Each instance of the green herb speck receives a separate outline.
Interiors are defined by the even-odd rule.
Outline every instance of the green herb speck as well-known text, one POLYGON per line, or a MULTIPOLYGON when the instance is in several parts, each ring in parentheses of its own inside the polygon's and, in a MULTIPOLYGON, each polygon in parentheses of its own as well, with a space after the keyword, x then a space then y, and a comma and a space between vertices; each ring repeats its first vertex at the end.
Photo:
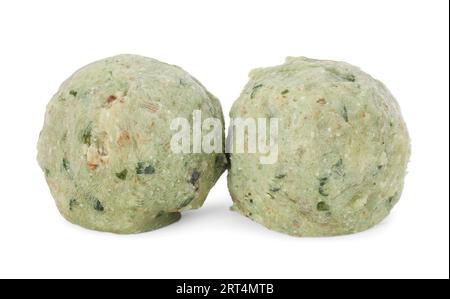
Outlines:
POLYGON ((345 176, 344 166, 343 164, 343 160, 342 158, 332 166, 332 170, 338 175, 341 176, 345 176))
POLYGON ((344 79, 350 82, 355 82, 356 80, 356 76, 352 74, 348 74, 344 76, 344 79))
POLYGON ((72 198, 71 200, 70 198, 69 205, 69 210, 72 211, 75 206, 79 204, 78 203, 76 199, 72 198))
POLYGON ((319 189, 319 194, 325 197, 329 196, 329 194, 325 192, 325 187, 329 180, 329 179, 325 177, 326 178, 323 178, 319 179, 319 184, 320 182, 319 189))
POLYGON ((101 202, 100 202, 97 198, 94 203, 94 209, 97 211, 102 212, 104 211, 104 207, 101 202))
POLYGON ((181 79, 179 81, 180 86, 184 87, 188 86, 188 84, 185 80, 181 79))
POLYGON ((317 210, 320 211, 329 211, 330 209, 329 205, 326 203, 322 201, 318 203, 317 206, 317 210))
POLYGON ((261 89, 263 86, 263 84, 257 84, 259 85, 255 85, 253 88, 251 95, 251 99, 253 99, 256 95, 256 94, 260 88, 261 89))
POLYGON ((82 142, 87 145, 91 145, 92 141, 92 123, 90 123, 84 130, 82 134, 82 142))
POLYGON ((347 123, 349 122, 349 120, 348 111, 346 106, 344 106, 342 114, 342 116, 347 123))
POLYGON ((128 172, 128 171, 129 170, 125 169, 124 170, 118 173, 116 173, 116 177, 122 180, 126 180, 128 172))
POLYGON ((62 162, 63 168, 67 171, 71 170, 70 169, 70 162, 66 159, 64 158, 62 162))
POLYGON ((271 188, 270 191, 271 192, 275 193, 280 191, 281 189, 282 188, 275 187, 273 188, 271 188))
POLYGON ((72 89, 69 93, 71 96, 76 97, 78 93, 77 91, 73 90, 72 89))
POLYGON ((196 170, 194 170, 191 175, 190 182, 191 184, 195 186, 198 182, 200 178, 201 174, 201 173, 196 170))
POLYGON ((289 90, 287 89, 281 92, 283 93, 280 94, 285 95, 289 93, 289 90))
POLYGON ((278 179, 282 179, 286 177, 288 175, 286 174, 278 174, 280 175, 276 175, 275 178, 278 179))
POLYGON ((150 163, 146 162, 139 162, 137 165, 136 170, 136 174, 141 175, 151 175, 155 173, 155 169, 150 163))

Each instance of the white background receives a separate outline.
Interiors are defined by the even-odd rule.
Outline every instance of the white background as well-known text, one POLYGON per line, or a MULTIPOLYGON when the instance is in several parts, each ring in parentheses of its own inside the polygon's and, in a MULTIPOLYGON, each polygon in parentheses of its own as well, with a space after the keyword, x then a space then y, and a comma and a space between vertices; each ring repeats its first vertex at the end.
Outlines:
POLYGON ((0 277, 112 278, 448 278, 449 267, 449 2, 441 0, 313 1, 216 0, 112 1, 27 1, 0 1, 0 106, 0 277), (46 105, 61 83, 77 69, 92 61, 122 53, 140 54, 181 66, 195 76, 222 101, 226 114, 246 82, 249 70, 256 67, 281 64, 286 56, 307 56, 312 58, 340 60, 354 64, 386 83, 400 103, 412 137, 413 151, 403 198, 388 219, 370 231, 350 236, 318 239, 294 238, 270 231, 228 210, 231 203, 224 175, 201 210, 186 213, 180 222, 160 230, 140 235, 120 236, 89 231, 67 223, 58 213, 36 160, 36 144, 43 120, 46 105))

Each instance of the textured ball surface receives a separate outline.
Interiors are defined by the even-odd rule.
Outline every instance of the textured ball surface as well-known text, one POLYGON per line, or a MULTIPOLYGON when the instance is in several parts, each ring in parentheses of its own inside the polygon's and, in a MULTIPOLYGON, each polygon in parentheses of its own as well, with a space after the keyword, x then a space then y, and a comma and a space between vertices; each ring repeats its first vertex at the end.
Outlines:
POLYGON ((209 191, 226 168, 226 159, 223 154, 173 154, 170 145, 173 132, 170 128, 171 120, 181 117, 192 121, 193 110, 201 110, 204 117, 223 119, 220 103, 196 80, 180 68, 151 59, 132 55, 122 55, 96 62, 83 68, 66 81, 48 105, 44 125, 38 144, 38 159, 58 208, 64 217, 71 222, 90 229, 124 234, 144 232, 162 227, 179 219, 181 211, 198 208, 202 205, 209 191))
POLYGON ((288 58, 284 65, 252 71, 250 81, 233 107, 230 116, 234 118, 279 118, 279 134, 278 139, 279 151, 278 162, 272 165, 261 165, 258 154, 231 154, 231 170, 229 174, 229 187, 234 203, 233 209, 273 230, 296 236, 330 236, 354 233, 368 229, 383 220, 399 200, 403 189, 405 174, 410 155, 410 139, 397 102, 385 86, 356 67, 341 62, 321 61, 304 58, 288 58))

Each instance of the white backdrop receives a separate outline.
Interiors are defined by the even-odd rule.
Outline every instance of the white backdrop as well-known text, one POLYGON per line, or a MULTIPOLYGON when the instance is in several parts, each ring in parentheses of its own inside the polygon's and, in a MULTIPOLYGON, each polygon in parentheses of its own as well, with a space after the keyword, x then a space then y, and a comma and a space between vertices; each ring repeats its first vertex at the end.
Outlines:
POLYGON ((449 278, 449 264, 449 2, 440 0, 315 1, 243 0, 84 1, 17 0, 0 2, 0 44, 1 128, 0 167, 0 277, 223 278, 395 278, 420 277, 449 278), (307 56, 312 58, 342 60, 356 65, 387 84, 400 103, 413 140, 413 153, 403 197, 389 218, 372 230, 352 236, 320 239, 299 239, 272 232, 228 210, 231 203, 224 176, 212 192, 201 210, 186 213, 180 222, 155 232, 130 236, 119 236, 89 231, 69 224, 58 213, 36 160, 36 144, 47 103, 62 82, 77 69, 93 61, 122 53, 140 54, 181 66, 195 76, 221 100, 226 114, 247 81, 247 74, 251 68, 281 64, 286 56, 307 56))

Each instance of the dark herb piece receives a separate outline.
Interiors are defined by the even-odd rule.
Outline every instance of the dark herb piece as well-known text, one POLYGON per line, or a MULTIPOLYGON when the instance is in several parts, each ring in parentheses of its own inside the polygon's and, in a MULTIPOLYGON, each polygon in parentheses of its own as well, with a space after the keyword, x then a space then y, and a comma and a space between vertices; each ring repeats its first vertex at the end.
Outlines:
POLYGON ((103 212, 104 210, 104 208, 102 204, 99 200, 96 199, 94 203, 94 208, 96 211, 103 212))
POLYGON ((71 96, 76 97, 78 93, 77 91, 73 90, 72 89, 69 93, 71 96))
POLYGON ((319 189, 319 194, 326 197, 330 195, 329 194, 325 192, 325 187, 329 180, 329 179, 325 177, 326 178, 323 178, 319 179, 320 184, 319 189))
POLYGON ((333 171, 340 176, 345 176, 343 161, 342 157, 337 163, 332 166, 333 171))
POLYGON ((188 83, 182 79, 181 80, 180 78, 179 83, 182 87, 184 87, 188 86, 188 83))
POLYGON ((69 205, 69 210, 72 211, 75 206, 79 204, 78 203, 76 199, 72 198, 71 200, 70 198, 69 205))
POLYGON ((395 198, 395 196, 391 196, 388 200, 389 204, 392 204, 394 202, 395 198))
POLYGON ((348 111, 346 106, 344 106, 342 114, 342 116, 347 123, 349 122, 349 120, 348 111))
POLYGON ((320 211, 329 211, 330 209, 329 205, 326 203, 322 201, 318 203, 317 206, 317 210, 320 211))
POLYGON ((124 170, 118 173, 116 173, 116 177, 122 180, 126 180, 128 172, 128 171, 129 170, 125 169, 124 170))
POLYGON ((280 191, 281 189, 282 188, 275 187, 273 188, 271 188, 270 191, 271 192, 275 193, 280 191))
POLYGON ((260 88, 261 89, 264 85, 262 84, 257 84, 259 85, 255 85, 253 88, 253 90, 251 94, 251 99, 253 99, 260 88))
POLYGON ((193 186, 197 185, 198 182, 200 178, 201 174, 201 173, 196 170, 194 170, 191 176, 190 182, 193 186))
POLYGON ((90 123, 84 130, 82 134, 82 142, 85 144, 90 146, 92 142, 92 123, 90 123))
POLYGON ((278 179, 282 179, 286 177, 288 175, 286 174, 278 174, 280 175, 276 175, 275 178, 278 179))
POLYGON ((356 80, 356 76, 352 74, 348 74, 344 76, 344 79, 350 82, 355 82, 356 80))
POLYGON ((67 171, 71 170, 70 169, 70 164, 68 160, 64 158, 62 162, 63 168, 67 171))
POLYGON ((150 163, 146 162, 139 162, 137 165, 136 169, 136 173, 139 175, 150 175, 155 173, 155 169, 150 163))
POLYGON ((46 168, 45 167, 44 172, 46 177, 48 177, 50 174, 50 170, 46 168))
POLYGON ((321 98, 316 102, 321 105, 326 105, 327 103, 326 99, 325 98, 321 98))
POLYGON ((285 95, 289 93, 289 90, 287 89, 285 90, 280 94, 285 95))
POLYGON ((383 169, 383 165, 379 165, 377 166, 378 170, 382 170, 383 169))

